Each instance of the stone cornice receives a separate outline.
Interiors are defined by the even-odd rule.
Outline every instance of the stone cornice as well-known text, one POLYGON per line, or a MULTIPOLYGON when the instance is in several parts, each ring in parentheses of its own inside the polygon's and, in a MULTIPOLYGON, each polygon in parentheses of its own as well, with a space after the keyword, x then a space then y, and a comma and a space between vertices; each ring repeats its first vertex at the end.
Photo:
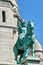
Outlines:
POLYGON ((15 15, 14 13, 14 17, 16 17, 21 23, 23 20, 19 15, 15 15))

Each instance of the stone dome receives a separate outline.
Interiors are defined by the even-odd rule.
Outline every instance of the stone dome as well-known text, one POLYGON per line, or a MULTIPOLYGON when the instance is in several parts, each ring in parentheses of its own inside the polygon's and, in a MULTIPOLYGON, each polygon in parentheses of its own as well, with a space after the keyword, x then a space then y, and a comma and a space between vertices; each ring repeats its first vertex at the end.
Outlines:
POLYGON ((42 47, 40 43, 36 40, 34 46, 34 48, 35 56, 40 57, 42 57, 42 47))
POLYGON ((34 50, 36 51, 37 50, 42 51, 42 47, 40 43, 36 40, 34 46, 34 50))

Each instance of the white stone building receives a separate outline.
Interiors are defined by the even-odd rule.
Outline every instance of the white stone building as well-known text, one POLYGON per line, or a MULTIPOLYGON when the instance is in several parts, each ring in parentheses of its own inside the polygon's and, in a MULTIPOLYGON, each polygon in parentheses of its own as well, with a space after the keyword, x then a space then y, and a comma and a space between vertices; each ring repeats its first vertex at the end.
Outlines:
POLYGON ((0 0, 0 64, 14 64, 16 62, 14 60, 13 47, 16 41, 18 36, 17 29, 17 20, 19 19, 18 16, 18 7, 16 3, 16 0, 0 0))

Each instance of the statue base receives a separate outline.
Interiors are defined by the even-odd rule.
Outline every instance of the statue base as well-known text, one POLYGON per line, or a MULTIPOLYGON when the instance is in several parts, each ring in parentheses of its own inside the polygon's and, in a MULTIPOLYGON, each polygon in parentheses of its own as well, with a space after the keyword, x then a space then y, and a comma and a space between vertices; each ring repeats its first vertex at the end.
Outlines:
POLYGON ((28 57, 24 60, 23 61, 22 63, 21 61, 21 65, 39 65, 41 60, 38 58, 32 57, 28 57))

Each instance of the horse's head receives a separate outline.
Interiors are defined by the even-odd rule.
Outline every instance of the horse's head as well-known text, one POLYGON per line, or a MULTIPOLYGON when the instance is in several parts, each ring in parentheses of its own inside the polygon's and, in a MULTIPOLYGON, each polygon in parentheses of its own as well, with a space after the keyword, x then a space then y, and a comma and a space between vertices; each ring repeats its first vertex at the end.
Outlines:
POLYGON ((32 34, 34 33, 34 23, 31 19, 28 23, 27 28, 27 34, 31 35, 32 34))

